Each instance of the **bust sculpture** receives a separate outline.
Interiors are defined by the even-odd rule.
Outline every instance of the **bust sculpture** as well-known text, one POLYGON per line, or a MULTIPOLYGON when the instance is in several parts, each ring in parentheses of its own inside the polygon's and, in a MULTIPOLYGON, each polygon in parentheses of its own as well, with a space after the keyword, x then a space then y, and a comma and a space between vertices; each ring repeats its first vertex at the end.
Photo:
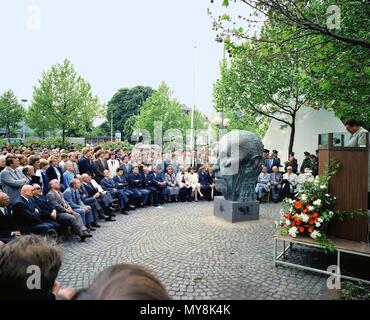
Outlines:
POLYGON ((216 189, 221 192, 226 200, 242 202, 250 202, 256 200, 255 187, 255 183, 260 172, 262 159, 263 145, 259 137, 252 132, 236 130, 228 133, 221 138, 215 150, 217 158, 214 168, 216 183, 216 189))

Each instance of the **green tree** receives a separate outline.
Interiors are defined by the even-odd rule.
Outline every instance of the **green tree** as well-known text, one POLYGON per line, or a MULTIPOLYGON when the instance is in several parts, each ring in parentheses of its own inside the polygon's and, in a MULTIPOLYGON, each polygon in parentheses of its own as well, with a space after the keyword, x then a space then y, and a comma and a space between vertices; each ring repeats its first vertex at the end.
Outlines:
POLYGON ((228 110, 236 109, 241 111, 251 123, 255 123, 252 118, 259 120, 265 125, 267 119, 273 119, 281 123, 282 127, 287 126, 291 128, 289 147, 288 149, 290 153, 293 149, 296 127, 296 116, 299 109, 305 105, 308 106, 309 101, 305 94, 302 77, 299 58, 295 55, 286 54, 284 59, 271 59, 265 56, 263 52, 259 52, 247 44, 245 44, 243 50, 234 55, 229 67, 225 62, 222 66, 221 79, 216 82, 214 91, 216 106, 223 103, 228 110), (224 101, 227 100, 228 104, 224 101))
POLYGON ((248 16, 225 14, 213 19, 213 27, 225 41, 229 51, 232 56, 243 49, 239 42, 247 43, 258 51, 275 60, 284 59, 287 53, 299 56, 305 94, 310 100, 312 105, 333 110, 340 119, 356 118, 364 123, 366 127, 370 129, 370 96, 368 88, 370 87, 370 46, 368 26, 370 25, 370 6, 368 1, 336 0, 301 0, 297 1, 285 0, 274 1, 254 0, 239 0, 235 1, 223 1, 222 5, 229 7, 239 4, 248 7, 248 16))
POLYGON ((65 59, 63 64, 55 64, 47 71, 42 73, 42 77, 34 88, 33 95, 33 100, 27 116, 27 122, 31 128, 42 130, 50 130, 54 128, 60 128, 62 135, 62 144, 65 145, 65 137, 67 132, 80 129, 84 131, 92 126, 93 119, 101 113, 101 105, 98 98, 92 94, 91 85, 85 80, 77 74, 74 67, 68 59, 65 59))
POLYGON ((0 121, 0 127, 6 128, 8 141, 10 144, 11 131, 19 128, 19 123, 24 119, 25 111, 22 105, 18 100, 18 99, 15 95, 11 90, 6 90, 0 97, 0 115, 1 113, 0 121))
POLYGON ((123 88, 119 90, 113 96, 107 105, 107 113, 106 117, 108 121, 102 125, 102 129, 107 129, 109 125, 109 131, 105 133, 110 135, 111 125, 111 118, 113 115, 113 130, 122 130, 122 138, 129 141, 133 132, 132 121, 127 122, 131 117, 139 114, 141 107, 146 100, 153 94, 154 90, 150 87, 141 86, 137 86, 133 88, 123 88))
MULTIPOLYGON (((143 105, 138 116, 135 117, 135 129, 144 129, 148 131, 153 139, 154 135, 154 125, 156 121, 162 121, 162 129, 163 133, 171 129, 178 129, 185 135, 186 130, 191 128, 191 113, 186 113, 182 111, 180 102, 173 98, 170 88, 163 82, 158 89, 143 105)), ((194 129, 205 129, 207 121, 203 114, 196 110, 194 112, 194 129)))

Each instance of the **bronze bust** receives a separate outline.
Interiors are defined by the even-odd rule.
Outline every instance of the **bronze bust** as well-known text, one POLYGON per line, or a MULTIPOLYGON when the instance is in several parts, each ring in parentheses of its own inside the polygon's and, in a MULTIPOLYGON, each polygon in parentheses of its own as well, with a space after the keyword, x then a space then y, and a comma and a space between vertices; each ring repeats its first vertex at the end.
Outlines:
POLYGON ((236 130, 228 133, 221 138, 216 149, 217 159, 214 168, 216 183, 216 189, 222 193, 225 199, 231 201, 246 202, 255 201, 256 197, 255 190, 255 186, 256 180, 261 169, 262 159, 263 145, 260 139, 256 134, 246 131, 236 130))

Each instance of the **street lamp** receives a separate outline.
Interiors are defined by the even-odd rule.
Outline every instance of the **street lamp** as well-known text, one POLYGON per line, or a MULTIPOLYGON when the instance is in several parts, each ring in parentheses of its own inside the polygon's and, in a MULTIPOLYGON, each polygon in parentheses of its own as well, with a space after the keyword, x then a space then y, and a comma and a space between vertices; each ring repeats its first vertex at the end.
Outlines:
MULTIPOLYGON (((26 133, 25 121, 23 119, 22 134, 22 139, 23 143, 25 143, 26 133)), ((22 102, 25 110, 26 110, 26 103, 29 101, 26 99, 21 99, 22 102)))

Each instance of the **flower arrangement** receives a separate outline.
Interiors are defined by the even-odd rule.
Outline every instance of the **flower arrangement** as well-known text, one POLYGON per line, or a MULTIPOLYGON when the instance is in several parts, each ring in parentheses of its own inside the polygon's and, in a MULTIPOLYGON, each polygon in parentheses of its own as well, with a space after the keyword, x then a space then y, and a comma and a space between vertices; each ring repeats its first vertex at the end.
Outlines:
POLYGON ((333 209, 336 199, 328 193, 328 185, 330 178, 340 166, 339 162, 330 163, 325 175, 321 176, 317 176, 315 180, 307 180, 304 184, 300 192, 296 194, 295 199, 284 198, 281 214, 280 222, 277 222, 277 227, 281 234, 289 235, 294 238, 298 236, 308 236, 320 243, 321 246, 331 251, 335 248, 332 242, 327 236, 325 232, 328 224, 334 215, 333 209))

